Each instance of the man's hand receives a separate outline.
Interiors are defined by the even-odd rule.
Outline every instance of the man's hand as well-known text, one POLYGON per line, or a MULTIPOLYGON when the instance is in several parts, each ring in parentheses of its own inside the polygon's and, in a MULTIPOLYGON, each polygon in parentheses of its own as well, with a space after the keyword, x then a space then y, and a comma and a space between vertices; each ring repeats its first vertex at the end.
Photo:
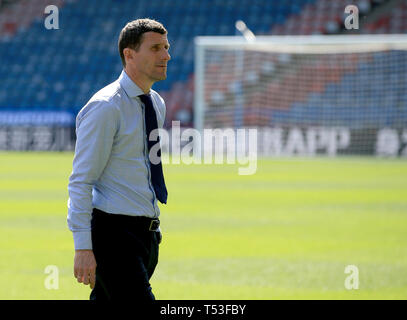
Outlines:
POLYGON ((93 289, 95 285, 96 261, 92 250, 76 250, 74 260, 74 275, 78 282, 86 285, 90 284, 91 289, 93 289))

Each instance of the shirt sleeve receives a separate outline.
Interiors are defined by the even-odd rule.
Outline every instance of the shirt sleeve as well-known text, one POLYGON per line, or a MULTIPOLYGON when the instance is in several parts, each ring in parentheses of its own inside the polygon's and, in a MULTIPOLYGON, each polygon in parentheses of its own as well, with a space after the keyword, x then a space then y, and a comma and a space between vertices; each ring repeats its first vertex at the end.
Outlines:
POLYGON ((73 170, 69 179, 68 190, 69 194, 67 223, 69 228, 73 233, 74 245, 75 249, 92 249, 91 234, 91 213, 93 209, 92 202, 92 190, 95 183, 99 178, 103 171, 109 159, 118 125, 117 124, 117 109, 107 101, 92 101, 85 106, 78 115, 76 121, 76 139, 75 154, 73 162, 73 170))

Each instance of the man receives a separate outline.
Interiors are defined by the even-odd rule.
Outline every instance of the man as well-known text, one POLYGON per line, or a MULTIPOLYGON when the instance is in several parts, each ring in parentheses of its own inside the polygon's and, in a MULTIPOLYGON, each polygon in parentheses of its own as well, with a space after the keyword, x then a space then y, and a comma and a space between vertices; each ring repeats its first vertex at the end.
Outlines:
POLYGON ((137 301, 155 300, 149 281, 158 262, 158 246, 161 241, 161 234, 158 219, 160 212, 156 202, 167 203, 167 192, 162 171, 160 150, 154 155, 151 148, 158 141, 149 141, 150 133, 163 125, 165 117, 165 105, 163 99, 151 87, 157 81, 166 79, 167 64, 170 59, 167 31, 159 22, 149 19, 138 19, 127 24, 120 33, 118 44, 120 56, 123 64, 123 71, 118 79, 95 94, 77 115, 76 124, 77 138, 73 163, 73 170, 69 180, 68 225, 73 234, 75 250, 74 265, 74 275, 78 282, 91 286, 90 300, 107 300, 130 299, 137 301))

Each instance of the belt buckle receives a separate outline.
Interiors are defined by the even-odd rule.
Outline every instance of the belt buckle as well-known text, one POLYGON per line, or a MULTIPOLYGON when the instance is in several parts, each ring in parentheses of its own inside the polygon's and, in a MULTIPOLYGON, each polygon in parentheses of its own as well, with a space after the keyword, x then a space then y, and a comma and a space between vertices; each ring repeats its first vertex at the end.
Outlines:
POLYGON ((158 219, 154 219, 156 220, 153 220, 150 222, 149 231, 157 231, 160 225, 160 221, 158 219))

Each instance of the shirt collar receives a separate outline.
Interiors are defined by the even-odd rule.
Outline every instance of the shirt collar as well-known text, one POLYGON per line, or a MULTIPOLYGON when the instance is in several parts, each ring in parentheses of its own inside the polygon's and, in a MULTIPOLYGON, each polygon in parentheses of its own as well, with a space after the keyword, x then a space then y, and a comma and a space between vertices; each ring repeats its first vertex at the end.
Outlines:
POLYGON ((123 88, 127 94, 130 98, 138 97, 140 95, 144 94, 144 93, 130 78, 125 71, 126 70, 122 70, 122 71, 118 80, 119 80, 120 84, 123 88))

